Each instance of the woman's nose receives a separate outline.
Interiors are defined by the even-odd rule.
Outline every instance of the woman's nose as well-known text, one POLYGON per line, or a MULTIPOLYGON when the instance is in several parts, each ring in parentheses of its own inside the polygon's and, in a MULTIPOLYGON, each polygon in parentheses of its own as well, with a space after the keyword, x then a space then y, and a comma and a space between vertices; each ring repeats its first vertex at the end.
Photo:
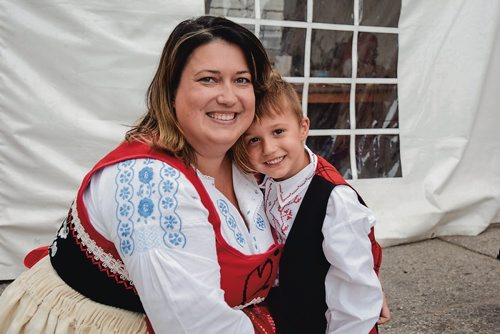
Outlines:
POLYGON ((234 105, 237 101, 237 96, 235 93, 233 85, 229 83, 225 83, 227 84, 222 85, 218 95, 217 98, 217 102, 220 104, 228 106, 234 105))

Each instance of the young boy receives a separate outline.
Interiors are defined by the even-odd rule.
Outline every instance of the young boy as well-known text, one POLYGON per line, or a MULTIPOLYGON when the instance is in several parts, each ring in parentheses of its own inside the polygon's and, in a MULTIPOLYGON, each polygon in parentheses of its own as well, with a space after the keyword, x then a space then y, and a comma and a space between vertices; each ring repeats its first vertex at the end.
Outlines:
POLYGON ((374 217, 358 195, 345 181, 333 166, 304 146, 309 130, 309 119, 303 116, 299 99, 292 86, 275 75, 266 94, 258 107, 254 122, 240 140, 234 151, 235 159, 245 171, 266 174, 261 185, 264 191, 264 200, 267 218, 276 231, 279 241, 286 242, 280 264, 278 286, 273 288, 268 298, 269 305, 279 333, 378 333, 375 324, 381 315, 383 293, 377 276, 381 258, 381 249, 373 235, 374 217))

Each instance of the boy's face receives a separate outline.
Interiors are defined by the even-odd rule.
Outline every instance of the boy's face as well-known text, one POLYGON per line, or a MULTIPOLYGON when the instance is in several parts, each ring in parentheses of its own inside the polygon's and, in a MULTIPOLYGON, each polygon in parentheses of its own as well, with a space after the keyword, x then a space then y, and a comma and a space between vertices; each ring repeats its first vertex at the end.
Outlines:
POLYGON ((244 135, 244 141, 250 162, 255 170, 259 172, 267 175, 277 180, 282 180, 287 179, 293 176, 303 169, 309 162, 309 158, 304 146, 308 134, 309 126, 309 119, 305 116, 299 124, 296 118, 290 108, 288 103, 285 101, 282 106, 284 113, 278 114, 273 111, 270 115, 261 118, 260 122, 256 121, 249 128, 244 135))

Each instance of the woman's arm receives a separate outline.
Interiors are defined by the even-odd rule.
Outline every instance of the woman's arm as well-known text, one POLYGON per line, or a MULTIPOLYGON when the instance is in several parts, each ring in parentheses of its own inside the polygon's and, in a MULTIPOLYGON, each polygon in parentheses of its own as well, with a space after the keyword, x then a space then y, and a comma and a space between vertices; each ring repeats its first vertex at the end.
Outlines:
POLYGON ((373 259, 371 251, 371 245, 368 235, 375 221, 371 211, 359 203, 356 193, 349 187, 340 185, 334 188, 330 197, 322 231, 324 236, 323 249, 326 257, 331 265, 325 281, 326 293, 328 328, 327 333, 369 333, 379 318, 382 306, 383 296, 379 280, 373 268, 373 259))
POLYGON ((212 226, 208 221, 208 212, 203 206, 195 189, 184 176, 163 162, 147 159, 137 159, 128 162, 106 167, 103 172, 95 175, 85 196, 85 201, 92 221, 98 231, 114 243, 137 290, 147 314, 154 328, 157 333, 253 333, 252 323, 242 311, 231 309, 224 300, 224 293, 220 286, 220 268, 217 260, 215 235, 212 226), (124 234, 124 227, 130 228, 128 232, 124 234))

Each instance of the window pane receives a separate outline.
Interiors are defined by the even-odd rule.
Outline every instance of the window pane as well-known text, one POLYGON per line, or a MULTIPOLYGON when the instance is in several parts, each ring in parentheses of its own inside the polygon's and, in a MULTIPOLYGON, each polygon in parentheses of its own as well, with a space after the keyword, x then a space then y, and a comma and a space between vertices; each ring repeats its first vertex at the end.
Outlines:
POLYGON ((261 0, 260 4, 262 9, 261 17, 264 19, 283 20, 304 21, 306 20, 307 4, 307 0, 261 0))
POLYGON ((267 51, 273 66, 284 76, 304 76, 304 60, 305 38, 305 29, 299 28, 280 27, 274 26, 261 26, 260 34, 260 38, 267 51))
POLYGON ((358 178, 373 178, 396 177, 401 177, 400 147, 399 140, 399 135, 356 135, 356 158, 358 178))
POLYGON ((313 30, 311 38, 311 76, 316 77, 351 77, 352 49, 352 32, 345 31, 313 30))
POLYGON ((255 34, 255 25, 245 24, 240 24, 249 30, 253 33, 255 34))
POLYGON ((301 83, 291 83, 291 84, 293 87, 298 96, 299 100, 302 101, 303 89, 304 85, 301 83))
POLYGON ((315 0, 313 4, 313 21, 321 23, 344 24, 354 24, 354 0, 315 0))
POLYGON ((398 45, 398 34, 391 34, 364 32, 360 32, 358 38, 358 65, 357 76, 361 78, 397 78, 398 45))
POLYGON ((312 136, 307 138, 307 146, 315 153, 321 156, 334 165, 344 178, 349 179, 353 178, 350 164, 350 156, 349 158, 350 150, 349 148, 350 144, 350 136, 343 135, 339 136, 312 136))
POLYGON ((398 27, 398 25, 401 7, 401 0, 359 0, 359 10, 360 24, 363 25, 375 26, 394 27, 398 27))
POLYGON ((368 129, 371 128, 399 128, 398 110, 397 85, 392 85, 370 84, 364 85, 358 84, 356 87, 356 103, 355 107, 356 119, 356 128, 368 129))
POLYGON ((349 115, 350 85, 340 84, 312 84, 309 86, 308 103, 308 116, 310 120, 310 124, 311 129, 348 129, 350 126, 349 115))
POLYGON ((205 0, 205 13, 216 16, 224 16, 237 17, 254 18, 254 0, 205 0))

